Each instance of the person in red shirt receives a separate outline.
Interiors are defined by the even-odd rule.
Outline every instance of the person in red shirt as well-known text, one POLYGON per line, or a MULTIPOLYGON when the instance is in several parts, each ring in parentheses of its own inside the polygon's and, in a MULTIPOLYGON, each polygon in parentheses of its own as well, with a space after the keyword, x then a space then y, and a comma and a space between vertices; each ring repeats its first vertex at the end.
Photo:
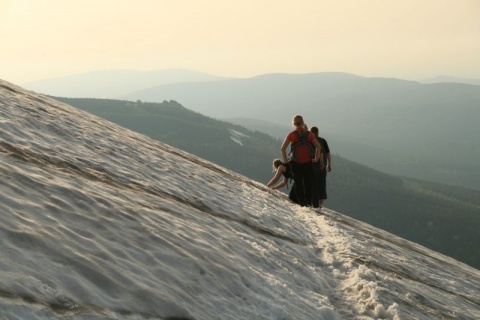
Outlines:
POLYGON ((302 116, 298 115, 295 115, 292 122, 295 128, 295 130, 289 133, 286 137, 281 147, 281 152, 284 163, 289 162, 293 171, 294 187, 296 196, 300 205, 303 206, 310 206, 312 202, 313 174, 313 162, 322 161, 320 164, 323 168, 323 162, 320 156, 321 147, 314 134, 306 130, 305 124, 302 116), (290 160, 287 156, 287 152, 286 152, 288 145, 291 145, 290 160))

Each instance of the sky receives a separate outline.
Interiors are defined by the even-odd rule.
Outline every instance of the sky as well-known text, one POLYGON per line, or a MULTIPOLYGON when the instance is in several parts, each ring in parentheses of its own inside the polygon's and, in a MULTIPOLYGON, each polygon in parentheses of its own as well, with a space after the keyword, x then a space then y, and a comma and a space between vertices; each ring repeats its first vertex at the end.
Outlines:
POLYGON ((376 319, 480 319, 480 271, 443 255, 326 208, 321 213, 290 203, 284 194, 209 162, 44 96, 17 87, 0 80, 0 233, 2 237, 0 248, 0 318, 5 319, 75 319, 82 320, 109 319, 132 320, 155 319, 303 319, 307 320, 376 319))
POLYGON ((157 70, 178 68, 195 70, 226 77, 248 77, 271 72, 302 73, 332 71, 347 72, 365 76, 393 77, 411 80, 420 80, 441 75, 469 78, 480 78, 480 1, 476 0, 305 0, 299 1, 283 0, 77 0, 0 0, 0 78, 18 84, 36 80, 106 69, 157 70))

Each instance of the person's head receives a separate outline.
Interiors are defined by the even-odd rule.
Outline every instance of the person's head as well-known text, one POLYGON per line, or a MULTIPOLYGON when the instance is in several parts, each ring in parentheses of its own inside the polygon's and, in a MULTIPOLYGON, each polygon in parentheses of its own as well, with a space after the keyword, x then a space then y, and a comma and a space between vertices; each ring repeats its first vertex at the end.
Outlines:
POLYGON ((315 127, 311 127, 310 132, 311 132, 316 136, 318 137, 319 136, 319 132, 318 128, 314 126, 315 127))
POLYGON ((303 128, 304 126, 304 121, 302 116, 300 115, 295 115, 292 120, 292 124, 297 128, 303 128))
POLYGON ((273 166, 273 171, 276 171, 277 170, 279 166, 283 164, 283 161, 282 160, 277 158, 278 159, 274 159, 273 161, 272 168, 273 166))

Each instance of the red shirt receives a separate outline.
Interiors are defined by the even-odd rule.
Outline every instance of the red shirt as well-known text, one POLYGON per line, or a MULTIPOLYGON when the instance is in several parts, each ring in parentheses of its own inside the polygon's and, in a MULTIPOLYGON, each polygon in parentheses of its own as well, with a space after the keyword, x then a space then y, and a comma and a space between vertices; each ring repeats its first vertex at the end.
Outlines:
MULTIPOLYGON (((297 157, 295 161, 295 162, 300 163, 307 163, 311 161, 312 159, 309 155, 309 148, 307 147, 303 148, 299 147, 297 147, 298 153, 297 157)), ((287 140, 291 142, 291 146, 292 145, 297 141, 299 140, 295 134, 293 133, 295 132, 290 132, 287 136, 287 140)), ((313 140, 316 139, 314 134, 310 132, 309 133, 307 137, 307 140, 313 144, 313 140)), ((303 134, 307 131, 305 130, 295 129, 301 134, 303 134)))

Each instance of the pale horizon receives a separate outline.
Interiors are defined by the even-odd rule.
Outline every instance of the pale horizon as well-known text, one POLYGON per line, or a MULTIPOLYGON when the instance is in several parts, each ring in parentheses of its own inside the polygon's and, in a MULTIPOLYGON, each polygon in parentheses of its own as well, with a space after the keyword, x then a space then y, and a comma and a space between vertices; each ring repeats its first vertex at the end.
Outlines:
POLYGON ((2 39, 0 54, 0 79, 18 84, 100 70, 126 70, 149 71, 169 69, 188 69, 225 77, 250 77, 267 73, 345 72, 370 77, 390 77, 411 80, 421 80, 444 75, 461 78, 480 79, 480 0, 431 0, 417 1, 367 0, 363 1, 347 0, 337 2, 308 0, 300 2, 267 0, 261 1, 206 0, 157 1, 149 0, 119 1, 0 0, 0 35, 2 39))

